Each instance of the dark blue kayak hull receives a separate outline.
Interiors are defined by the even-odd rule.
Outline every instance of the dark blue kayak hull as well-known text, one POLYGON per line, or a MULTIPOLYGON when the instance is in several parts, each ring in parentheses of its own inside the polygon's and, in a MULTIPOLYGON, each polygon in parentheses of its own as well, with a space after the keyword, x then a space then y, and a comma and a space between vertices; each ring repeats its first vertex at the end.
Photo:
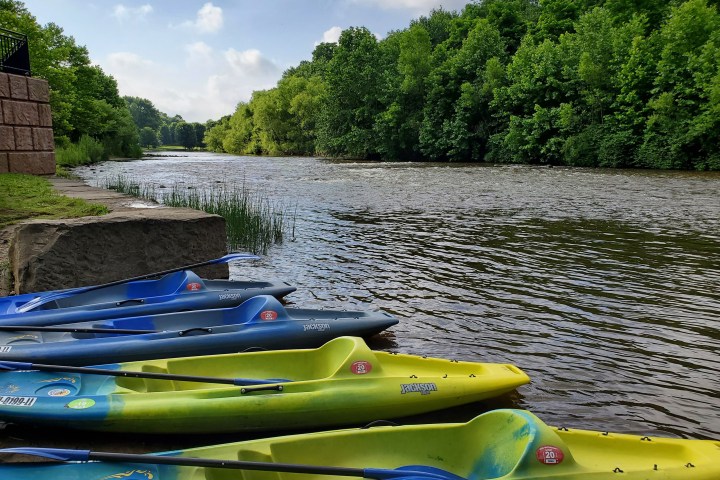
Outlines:
POLYGON ((157 333, 133 334, 111 334, 33 331, 20 329, 0 332, 0 359, 36 363, 71 365, 89 365, 153 359, 241 352, 252 348, 269 349, 310 348, 317 347, 338 336, 370 337, 399 322, 396 318, 386 313, 298 309, 286 309, 273 296, 257 296, 234 308, 172 313, 152 316, 132 317, 101 322, 74 323, 65 325, 69 328, 95 328, 133 330, 151 330, 157 333))

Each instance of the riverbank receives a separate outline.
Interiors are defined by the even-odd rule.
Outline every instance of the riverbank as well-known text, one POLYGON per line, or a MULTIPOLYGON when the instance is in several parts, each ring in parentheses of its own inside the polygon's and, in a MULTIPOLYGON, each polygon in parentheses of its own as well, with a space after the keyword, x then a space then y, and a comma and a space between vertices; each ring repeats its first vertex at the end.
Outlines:
MULTIPOLYGON (((102 283, 145 274, 224 255, 227 251, 224 221, 221 217, 190 209, 165 207, 108 190, 85 185, 81 180, 53 177, 49 177, 53 190, 64 197, 79 199, 104 206, 108 214, 65 219, 31 219, 4 229, 0 234, 0 266, 4 267, 0 278, 6 294, 65 288, 102 283)), ((201 275, 214 278, 227 277, 227 266, 202 269, 201 275)))

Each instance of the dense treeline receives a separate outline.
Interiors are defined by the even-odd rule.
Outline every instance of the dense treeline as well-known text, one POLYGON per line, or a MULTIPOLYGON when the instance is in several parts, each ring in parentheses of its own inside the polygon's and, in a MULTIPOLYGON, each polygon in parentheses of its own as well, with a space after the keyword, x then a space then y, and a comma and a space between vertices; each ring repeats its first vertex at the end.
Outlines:
MULTIPOLYGON (((201 148, 205 146, 203 139, 206 131, 206 125, 198 122, 187 122, 179 115, 171 117, 157 109, 150 100, 138 97, 125 96, 124 98, 134 122, 139 132, 141 147, 153 148, 162 145, 179 145, 188 149, 201 148)), ((209 121, 208 126, 214 126, 217 122, 209 121)))
POLYGON ((0 0, 0 27, 28 35, 31 65, 33 76, 47 80, 51 90, 50 96, 54 133, 60 163, 63 149, 72 149, 78 162, 101 160, 110 156, 139 157, 141 152, 138 142, 138 133, 126 104, 119 95, 116 81, 99 67, 91 64, 87 48, 76 44, 72 37, 64 35, 62 28, 52 23, 41 26, 20 1, 10 0, 0 0))
POLYGON ((468 4, 460 13, 437 10, 379 41, 365 27, 344 30, 337 44, 319 44, 310 60, 286 71, 274 89, 255 92, 249 102, 239 104, 233 115, 220 119, 204 136, 209 149, 239 154, 302 155, 312 154, 392 160, 483 161, 585 166, 720 170, 720 16, 716 0, 487 0, 468 4))

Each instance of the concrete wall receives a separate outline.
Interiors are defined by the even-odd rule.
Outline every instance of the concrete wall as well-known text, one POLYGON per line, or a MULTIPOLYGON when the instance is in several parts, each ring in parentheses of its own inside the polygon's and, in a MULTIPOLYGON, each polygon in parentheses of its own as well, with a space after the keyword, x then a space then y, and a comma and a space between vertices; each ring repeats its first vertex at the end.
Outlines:
POLYGON ((48 83, 44 80, 30 77, 0 73, 0 173, 22 173, 42 175, 55 173, 55 162, 54 145, 48 83))

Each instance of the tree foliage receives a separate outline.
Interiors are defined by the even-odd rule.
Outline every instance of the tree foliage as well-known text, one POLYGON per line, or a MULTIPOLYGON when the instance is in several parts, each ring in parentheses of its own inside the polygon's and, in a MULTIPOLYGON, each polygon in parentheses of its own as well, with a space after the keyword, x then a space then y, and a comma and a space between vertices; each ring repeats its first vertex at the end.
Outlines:
POLYGON ((337 44, 318 44, 311 59, 287 70, 274 89, 254 93, 250 101, 239 104, 234 114, 209 128, 204 138, 210 149, 241 154, 314 154, 389 160, 484 161, 583 166, 720 170, 720 21, 718 0, 475 0, 458 13, 438 9, 380 40, 364 27, 344 30, 337 44))

